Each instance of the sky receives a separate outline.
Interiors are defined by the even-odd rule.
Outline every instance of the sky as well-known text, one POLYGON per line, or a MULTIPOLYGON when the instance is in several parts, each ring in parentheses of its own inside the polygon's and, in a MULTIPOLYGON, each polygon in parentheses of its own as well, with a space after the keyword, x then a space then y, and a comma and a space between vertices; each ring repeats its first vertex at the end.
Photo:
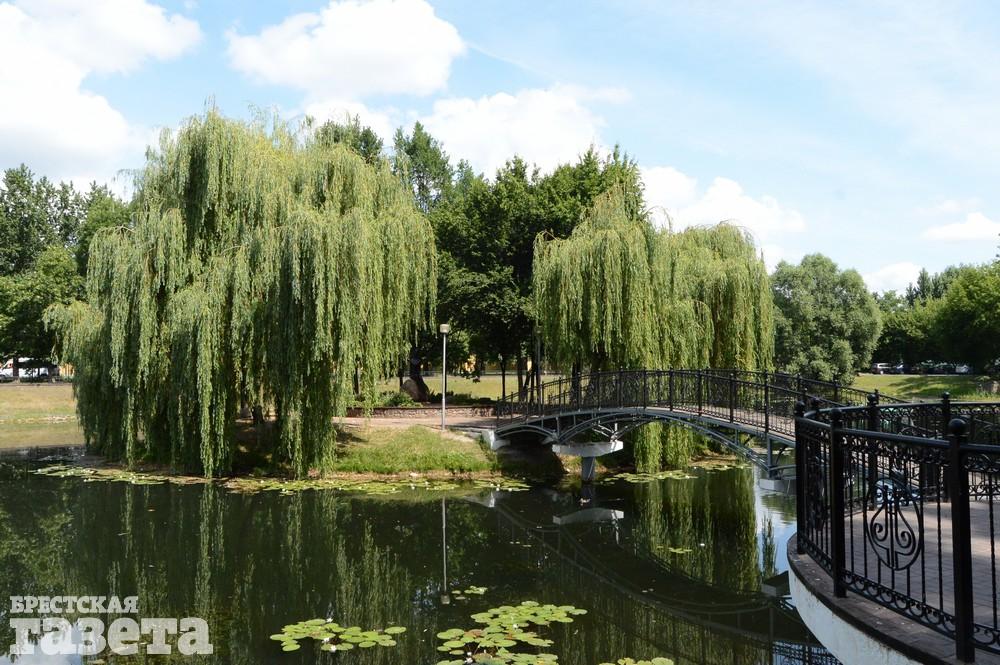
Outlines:
POLYGON ((922 267, 936 272, 949 265, 993 260, 1000 240, 1000 3, 865 0, 860 2, 758 1, 669 2, 665 1, 365 0, 239 2, 235 0, 14 0, 0 3, 0 169, 25 163, 37 174, 85 185, 93 180, 123 187, 124 171, 142 166, 146 147, 212 103, 229 116, 248 118, 261 108, 295 121, 308 115, 320 121, 358 115, 390 144, 395 128, 421 121, 455 161, 463 157, 487 177, 516 153, 545 172, 594 146, 603 151, 619 145, 641 166, 646 196, 656 222, 679 228, 728 220, 750 230, 770 267, 818 251, 861 273, 872 290, 904 289, 922 267))

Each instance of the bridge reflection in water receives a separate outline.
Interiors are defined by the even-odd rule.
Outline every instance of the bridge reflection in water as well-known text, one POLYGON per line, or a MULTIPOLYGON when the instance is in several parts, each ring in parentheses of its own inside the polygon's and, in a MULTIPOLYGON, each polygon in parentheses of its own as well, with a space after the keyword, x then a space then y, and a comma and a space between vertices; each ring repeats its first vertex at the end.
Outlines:
MULTIPOLYGON (((786 596, 763 593, 761 567, 773 572, 775 561, 761 561, 755 525, 752 479, 746 474, 699 478, 696 484, 675 483, 669 497, 658 482, 628 489, 635 494, 629 502, 612 486, 584 486, 584 508, 563 493, 549 492, 543 503, 535 492, 532 496, 497 492, 474 499, 495 511, 498 532, 512 543, 521 543, 524 563, 538 568, 558 586, 571 591, 578 606, 586 607, 603 623, 613 628, 580 639, 612 639, 617 634, 652 645, 679 663, 838 663, 810 634, 786 596), (688 543, 694 547, 672 547, 670 543, 688 543)), ((572 657, 573 645, 562 645, 567 662, 584 662, 572 657)), ((616 652, 617 645, 600 645, 597 652, 616 652)), ((593 644, 579 651, 594 652, 593 644)))

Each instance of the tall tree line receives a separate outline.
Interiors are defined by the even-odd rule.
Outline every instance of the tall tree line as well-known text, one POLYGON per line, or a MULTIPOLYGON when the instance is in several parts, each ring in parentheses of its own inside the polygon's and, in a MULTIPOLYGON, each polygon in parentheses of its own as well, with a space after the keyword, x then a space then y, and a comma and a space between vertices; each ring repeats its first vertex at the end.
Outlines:
MULTIPOLYGON (((642 206, 642 186, 637 163, 617 148, 604 156, 591 146, 573 163, 563 164, 544 175, 516 155, 490 177, 475 173, 465 160, 455 164, 436 140, 418 122, 408 134, 399 129, 394 140, 395 167, 411 188, 418 206, 426 211, 434 229, 439 255, 438 320, 455 324, 460 352, 452 355, 456 360, 475 355, 478 371, 487 362, 498 362, 505 379, 508 367, 516 374, 517 390, 529 389, 536 374, 527 372, 529 360, 536 364, 536 318, 532 296, 534 242, 539 233, 550 238, 567 238, 597 197, 613 186, 623 188, 637 210, 642 206)), ((424 341, 423 355, 433 357, 438 352, 434 337, 424 341)))
POLYGON ((1000 260, 985 264, 951 266, 939 273, 931 274, 925 269, 920 272, 916 281, 907 287, 902 294, 890 291, 878 296, 878 302, 885 324, 874 355, 877 361, 914 365, 926 361, 940 361, 971 364, 976 372, 1000 372, 1000 260))
POLYGON ((5 169, 0 186, 0 358, 13 357, 15 379, 22 372, 19 360, 21 356, 42 360, 50 357, 54 342, 53 334, 43 324, 43 312, 51 304, 66 303, 80 295, 91 239, 97 230, 105 226, 128 224, 129 208, 105 186, 92 184, 86 193, 78 192, 70 182, 56 184, 44 177, 37 177, 26 165, 5 169))

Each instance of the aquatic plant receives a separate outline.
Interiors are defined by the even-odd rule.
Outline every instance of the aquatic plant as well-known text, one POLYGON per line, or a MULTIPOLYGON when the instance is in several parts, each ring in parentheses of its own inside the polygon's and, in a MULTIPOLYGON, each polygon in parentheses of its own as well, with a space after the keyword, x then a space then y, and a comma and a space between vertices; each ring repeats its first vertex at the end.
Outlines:
POLYGON ((657 472, 643 472, 637 473, 623 472, 603 477, 599 482, 606 484, 623 481, 635 484, 638 483, 648 483, 666 479, 677 480, 691 480, 697 477, 682 470, 666 470, 657 472))
POLYGON ((462 658, 439 661, 437 665, 462 665, 469 662, 495 664, 516 663, 520 664, 551 665, 557 663, 559 657, 550 653, 532 653, 514 650, 527 646, 542 648, 552 646, 552 640, 541 637, 536 630, 554 623, 571 623, 574 616, 586 614, 586 610, 567 605, 540 604, 535 601, 524 601, 517 606, 505 605, 472 615, 472 619, 482 627, 466 629, 455 628, 437 633, 437 637, 444 641, 437 649, 462 658))
POLYGON ((301 648, 300 641, 310 639, 320 642, 320 650, 333 652, 350 650, 354 648, 369 648, 377 646, 388 647, 395 646, 396 642, 393 636, 405 632, 406 628, 399 626, 391 626, 381 630, 363 630, 357 626, 344 627, 329 618, 327 619, 312 619, 284 626, 282 632, 271 635, 270 639, 281 642, 282 651, 295 651, 301 648))
MULTIPOLYGON (((254 494, 260 492, 277 492, 283 495, 290 495, 309 490, 350 492, 376 496, 396 494, 406 491, 446 492, 467 489, 487 489, 512 492, 530 490, 530 485, 518 479, 499 478, 495 479, 478 479, 469 484, 457 481, 410 478, 362 479, 342 478, 294 479, 238 477, 220 481, 223 487, 233 493, 254 494)), ((55 464, 32 470, 33 474, 54 477, 78 477, 87 482, 101 481, 116 482, 126 482, 137 485, 174 484, 195 484, 213 481, 203 477, 132 471, 126 469, 104 468, 62 464, 55 464)))
POLYGON ((343 413, 356 392, 375 398, 378 378, 391 373, 416 334, 431 318, 436 296, 436 255, 432 228, 387 162, 368 163, 344 145, 321 141, 312 132, 276 121, 235 122, 213 110, 187 121, 176 134, 166 133, 137 176, 137 212, 129 226, 98 230, 90 246, 85 300, 50 309, 46 319, 56 332, 59 357, 77 368, 74 384, 80 420, 90 450, 131 465, 147 457, 211 477, 230 470, 235 450, 234 426, 240 407, 274 411, 275 428, 259 431, 274 457, 300 475, 334 456, 334 416, 343 413))

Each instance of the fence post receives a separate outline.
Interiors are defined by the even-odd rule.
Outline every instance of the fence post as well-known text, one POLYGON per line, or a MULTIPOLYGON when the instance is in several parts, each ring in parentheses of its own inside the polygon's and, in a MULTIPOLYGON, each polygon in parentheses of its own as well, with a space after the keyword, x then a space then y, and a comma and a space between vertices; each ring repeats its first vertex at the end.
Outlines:
MULTIPOLYGON (((928 428, 935 432, 940 431, 940 438, 947 438, 948 434, 948 430, 952 417, 950 393, 946 391, 942 393, 941 402, 941 419, 938 424, 928 423, 924 423, 928 428)), ((949 499, 954 491, 954 486, 952 482, 952 475, 946 474, 941 480, 944 486, 945 499, 949 499)))
POLYGON ((736 372, 732 371, 730 374, 729 389, 729 422, 733 424, 734 420, 736 394, 736 372))
MULTIPOLYGON (((879 394, 877 390, 873 393, 868 395, 867 399, 866 422, 866 429, 871 432, 879 432, 881 428, 880 426, 879 403, 879 394)), ((877 485, 878 479, 878 455, 873 446, 873 451, 869 453, 867 463, 867 475, 868 489, 872 490, 874 497, 874 489, 877 485)))
POLYGON ((624 405, 623 398, 623 371, 621 366, 618 371, 617 378, 617 392, 618 402, 617 406, 620 408, 624 405))
POLYGON ((952 419, 951 414, 951 402, 950 393, 946 391, 942 395, 941 403, 942 405, 942 418, 940 424, 940 430, 942 435, 946 436, 948 432, 948 429, 952 419))
POLYGON ((846 473, 843 428, 843 412, 839 409, 834 409, 831 413, 831 440, 830 473, 831 478, 830 515, 833 580, 835 597, 846 597, 845 573, 846 565, 845 521, 845 497, 846 473))
POLYGON ((668 373, 668 409, 673 412, 674 409, 674 370, 669 368, 668 373))
POLYGON ((770 470, 773 466, 773 458, 772 443, 770 435, 770 390, 768 373, 765 369, 763 373, 763 379, 764 383, 763 388, 764 414, 764 434, 767 446, 768 456, 768 466, 770 470))
POLYGON ((702 376, 702 370, 696 370, 696 374, 697 400, 697 412, 699 416, 702 415, 703 406, 702 383, 703 385, 702 376))
POLYGON ((806 502, 805 493, 807 484, 806 473, 806 458, 807 452, 804 437, 800 436, 799 420, 804 417, 805 405, 803 401, 798 401, 795 406, 794 414, 795 418, 795 454, 796 476, 795 482, 796 492, 796 521, 797 525, 796 542, 797 553, 801 555, 805 553, 803 542, 805 534, 805 524, 806 502))
POLYGON ((975 651, 973 639, 974 628, 970 512, 968 489, 968 474, 964 467, 962 447, 966 439, 967 423, 959 418, 955 418, 948 423, 950 484, 952 488, 951 499, 953 551, 955 639, 956 656, 959 660, 970 662, 974 661, 975 651))

